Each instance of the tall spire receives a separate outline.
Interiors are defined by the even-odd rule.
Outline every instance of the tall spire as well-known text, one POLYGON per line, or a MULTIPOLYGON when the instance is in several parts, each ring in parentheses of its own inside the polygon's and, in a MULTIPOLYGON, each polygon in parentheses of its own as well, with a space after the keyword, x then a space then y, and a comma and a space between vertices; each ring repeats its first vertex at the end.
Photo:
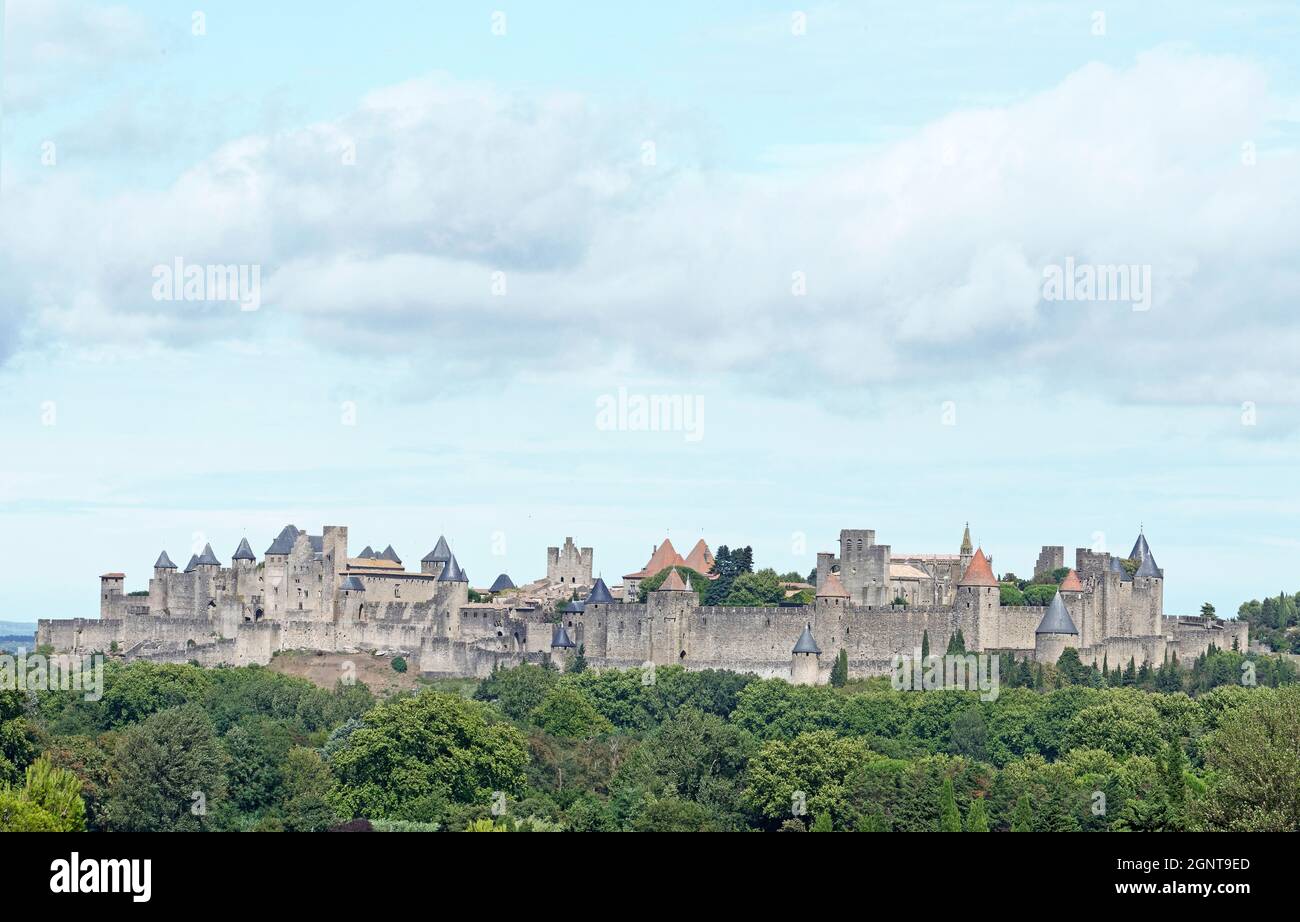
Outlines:
POLYGON ((974 551, 969 529, 969 522, 966 522, 960 549, 960 554, 964 556, 970 555, 974 551))

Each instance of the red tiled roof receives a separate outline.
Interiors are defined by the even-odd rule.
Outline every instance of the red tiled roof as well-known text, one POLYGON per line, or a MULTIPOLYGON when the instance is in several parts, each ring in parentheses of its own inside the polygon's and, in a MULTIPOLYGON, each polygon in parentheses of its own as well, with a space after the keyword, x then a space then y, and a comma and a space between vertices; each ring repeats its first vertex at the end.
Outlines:
POLYGON ((975 554, 965 573, 960 580, 959 585, 983 586, 995 588, 999 585, 992 571, 990 563, 981 548, 976 550, 975 554))
POLYGON ((676 569, 672 569, 667 577, 659 588, 659 591, 688 591, 690 587, 685 583, 676 569))
POLYGON ((833 572, 827 576, 824 585, 819 587, 816 593, 816 597, 821 598, 849 598, 850 595, 843 585, 838 574, 833 572))
POLYGON ((1059 587, 1059 591, 1065 591, 1082 592, 1084 588, 1079 578, 1077 573, 1074 569, 1070 569, 1069 573, 1065 577, 1059 587))

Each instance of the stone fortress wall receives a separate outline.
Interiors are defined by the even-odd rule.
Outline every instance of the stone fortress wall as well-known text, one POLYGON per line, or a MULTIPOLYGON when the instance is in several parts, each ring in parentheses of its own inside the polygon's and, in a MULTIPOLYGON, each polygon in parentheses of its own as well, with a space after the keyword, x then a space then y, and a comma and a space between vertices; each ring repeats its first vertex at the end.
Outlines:
MULTIPOLYGON (((105 652, 131 659, 223 665, 266 664, 280 650, 401 652, 425 675, 483 676, 500 666, 561 656, 580 644, 592 668, 677 664, 692 669, 727 669, 770 677, 826 679, 839 649, 847 652, 851 676, 887 674, 896 655, 916 655, 927 637, 931 652, 942 653, 959 630, 969 652, 1005 652, 1052 663, 1066 647, 1076 648, 1085 664, 1160 663, 1172 655, 1187 662, 1211 647, 1247 649, 1246 624, 1164 616, 1163 579, 1143 536, 1126 559, 1081 548, 1051 607, 1003 606, 989 558, 971 547, 968 531, 957 554, 895 554, 868 529, 842 530, 836 553, 817 554, 817 599, 810 605, 755 607, 703 606, 682 581, 668 580, 644 602, 617 602, 600 579, 592 580, 592 548, 578 548, 571 539, 547 551, 547 581, 557 587, 591 587, 587 602, 568 605, 557 625, 553 607, 514 590, 486 602, 470 603, 468 579, 442 537, 414 572, 406 569, 391 547, 349 558, 347 527, 327 525, 318 537, 287 525, 258 562, 244 541, 227 567, 207 547, 181 570, 163 553, 155 566, 146 597, 126 595, 121 572, 101 576, 101 617, 39 621, 37 642, 60 652, 105 652)), ((1045 545, 1034 570, 1056 570, 1064 549, 1045 545)))

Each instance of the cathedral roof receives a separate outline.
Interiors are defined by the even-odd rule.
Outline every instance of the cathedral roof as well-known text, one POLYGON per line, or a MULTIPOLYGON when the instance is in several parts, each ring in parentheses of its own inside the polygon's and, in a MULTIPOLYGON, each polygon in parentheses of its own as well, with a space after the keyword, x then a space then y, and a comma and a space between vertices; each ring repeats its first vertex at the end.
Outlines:
POLYGON ((845 588, 837 573, 831 572, 821 586, 817 587, 816 598, 850 598, 850 595, 845 588))
POLYGON ((1074 569, 1070 569, 1068 573, 1059 586, 1059 591, 1065 591, 1082 592, 1084 588, 1079 578, 1077 573, 1074 569))
POLYGON ((354 576, 347 576, 341 581, 339 589, 347 591, 365 591, 364 585, 358 577, 354 576))
POLYGON ((165 549, 160 555, 154 566, 155 569, 165 568, 172 569, 176 569, 176 565, 171 561, 165 549))
POLYGON ((997 587, 998 583, 992 571, 989 561, 980 548, 976 550, 971 562, 958 585, 997 587))
POLYGON ((433 562, 440 562, 445 563, 451 559, 452 555, 445 537, 440 535, 435 547, 420 561, 424 563, 433 562))
POLYGON ((792 653, 819 654, 822 652, 816 643, 811 633, 810 624, 807 623, 796 644, 793 649, 792 653))
POLYGON ((287 555, 291 552, 300 532, 293 524, 285 526, 264 554, 270 555, 287 555))
POLYGON ((237 560, 255 560, 255 556, 246 538, 243 538, 234 554, 232 559, 237 560))
POLYGON ((439 582, 445 581, 468 582, 466 575, 461 568, 453 555, 443 568, 437 578, 439 582))
POLYGON ((668 576, 660 586, 658 591, 688 591, 690 588, 683 580, 678 572, 675 568, 670 571, 668 576))
POLYGON ((398 556, 391 544, 386 547, 384 551, 379 555, 381 559, 384 559, 399 564, 403 563, 398 556))
POLYGON ((515 585, 507 574, 503 573, 498 576, 489 589, 490 592, 498 592, 516 588, 515 585))
POLYGON ((1049 605, 1047 611, 1036 630, 1036 634, 1060 634, 1077 635, 1078 631, 1067 610, 1059 590, 1049 605))
POLYGON ((607 586, 603 580, 598 576, 586 600, 588 604, 594 603, 601 604, 609 604, 615 601, 607 586))
POLYGON ((209 542, 205 546, 202 554, 196 559, 195 564, 197 566, 201 565, 220 566, 220 562, 215 555, 209 542))
POLYGON ((565 627, 561 624, 556 624, 553 629, 553 633, 551 645, 552 649, 559 648, 573 648, 575 645, 569 636, 565 627))

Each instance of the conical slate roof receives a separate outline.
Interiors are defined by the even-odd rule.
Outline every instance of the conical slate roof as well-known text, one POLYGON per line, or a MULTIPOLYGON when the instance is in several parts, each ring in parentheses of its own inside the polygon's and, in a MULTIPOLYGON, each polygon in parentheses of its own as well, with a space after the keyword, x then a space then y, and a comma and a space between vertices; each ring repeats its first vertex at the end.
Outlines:
POLYGON ((1142 577, 1160 577, 1162 574, 1153 557, 1149 552, 1143 557, 1139 566, 1134 575, 1142 577))
POLYGON ((1047 611, 1036 630, 1036 634, 1058 634, 1077 635, 1078 631, 1067 610, 1059 590, 1049 605, 1047 611))
POLYGON ((582 613, 585 609, 585 603, 575 600, 571 600, 562 610, 569 613, 582 613))
POLYGON ((838 573, 831 572, 824 582, 824 585, 819 586, 816 593, 816 598, 849 598, 850 595, 843 585, 838 573))
POLYGON ((689 587, 683 580, 678 572, 675 568, 670 571, 668 576, 660 586, 658 591, 689 591, 689 587))
POLYGON ((255 560, 255 556, 246 538, 243 538, 233 556, 232 560, 255 560))
POLYGON ((202 555, 199 556, 195 562, 196 566, 201 565, 220 566, 220 562, 215 556, 210 543, 205 545, 202 555))
POLYGON ((265 553, 269 555, 286 555, 291 552, 299 534, 299 530, 293 524, 285 526, 265 553))
POLYGON ((561 624, 556 624, 553 629, 553 635, 551 645, 551 649, 562 648, 574 648, 575 645, 570 638, 565 627, 561 624))
POLYGON ((1077 573, 1074 569, 1070 569, 1068 573, 1059 586, 1059 591, 1065 591, 1082 592, 1084 588, 1079 578, 1077 573))
POLYGON ((447 581, 468 582, 467 578, 453 555, 443 568, 441 572, 437 577, 437 581, 447 581))
POLYGON ((379 556, 379 558, 399 564, 403 563, 402 562, 395 551, 390 543, 379 556))
POLYGON ((192 554, 187 566, 183 572, 188 573, 194 570, 198 561, 198 555, 192 554))
POLYGON ((1140 561, 1151 554, 1150 549, 1144 534, 1140 532, 1130 553, 1129 559, 1140 561))
POLYGON ((822 652, 815 642, 811 633, 811 625, 807 623, 792 652, 797 654, 801 653, 808 654, 819 654, 822 652))
POLYGON ((365 586, 358 577, 354 576, 347 576, 340 584, 339 589, 346 591, 365 592, 365 586))
POLYGON ((423 558, 421 562, 446 562, 450 560, 452 556, 451 552, 445 537, 440 535, 435 547, 423 558))
POLYGON ((507 574, 502 573, 495 580, 489 590, 491 592, 499 592, 511 589, 516 589, 515 585, 507 574))
POLYGON ((1115 557, 1110 558, 1109 571, 1112 573, 1120 574, 1121 576, 1125 575, 1127 571, 1124 568, 1119 558, 1115 557))
POLYGON ((614 598, 602 578, 598 577, 589 594, 586 600, 587 604, 597 603, 600 604, 610 604, 615 602, 614 598))
POLYGON ((973 586, 998 587, 998 583, 992 571, 990 562, 988 561, 981 548, 976 550, 971 562, 958 585, 973 586))
POLYGON ((176 565, 171 561, 165 549, 160 555, 154 566, 155 569, 176 569, 176 565))
POLYGON ((372 559, 376 556, 374 551, 368 544, 360 553, 358 556, 359 559, 372 559))

